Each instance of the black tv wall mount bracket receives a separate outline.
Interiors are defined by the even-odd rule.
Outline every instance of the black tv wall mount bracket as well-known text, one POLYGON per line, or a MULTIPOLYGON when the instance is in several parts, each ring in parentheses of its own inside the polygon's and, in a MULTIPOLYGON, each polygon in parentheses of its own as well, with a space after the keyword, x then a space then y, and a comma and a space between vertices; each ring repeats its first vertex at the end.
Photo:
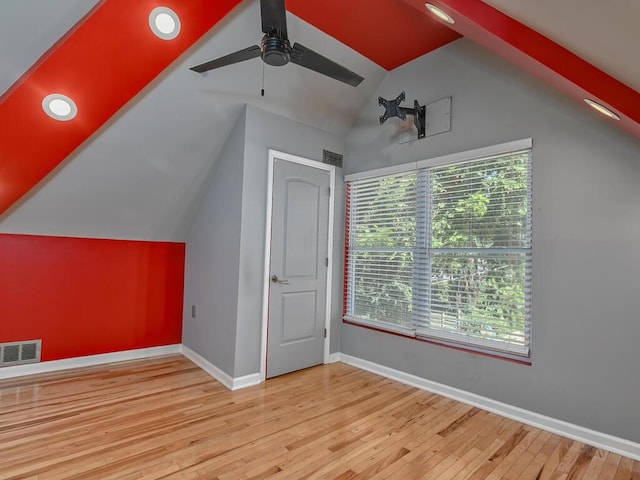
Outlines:
POLYGON ((412 115, 414 118, 414 124, 418 132, 418 139, 425 138, 426 134, 426 106, 420 106, 417 100, 414 100, 414 108, 410 108, 399 106, 406 98, 404 90, 395 100, 388 100, 381 97, 378 98, 379 105, 385 107, 385 113, 379 117, 380 125, 384 124, 387 119, 395 117, 405 120, 407 115, 412 115))

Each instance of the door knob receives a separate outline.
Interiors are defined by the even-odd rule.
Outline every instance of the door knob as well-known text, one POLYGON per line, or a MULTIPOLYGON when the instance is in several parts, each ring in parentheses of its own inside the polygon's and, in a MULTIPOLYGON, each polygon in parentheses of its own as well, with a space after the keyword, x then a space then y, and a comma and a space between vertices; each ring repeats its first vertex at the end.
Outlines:
POLYGON ((271 280, 273 283, 284 284, 282 285, 287 285, 289 284, 288 280, 281 280, 276 274, 272 275, 271 280))

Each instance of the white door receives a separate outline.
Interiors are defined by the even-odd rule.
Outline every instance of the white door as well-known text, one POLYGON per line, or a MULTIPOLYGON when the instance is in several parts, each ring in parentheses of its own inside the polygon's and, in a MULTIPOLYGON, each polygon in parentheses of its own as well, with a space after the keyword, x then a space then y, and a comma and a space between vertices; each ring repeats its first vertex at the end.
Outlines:
POLYGON ((275 157, 273 169, 273 197, 271 231, 270 280, 269 294, 266 377, 269 378, 323 363, 324 357, 327 288, 328 244, 331 171, 285 160, 275 157))

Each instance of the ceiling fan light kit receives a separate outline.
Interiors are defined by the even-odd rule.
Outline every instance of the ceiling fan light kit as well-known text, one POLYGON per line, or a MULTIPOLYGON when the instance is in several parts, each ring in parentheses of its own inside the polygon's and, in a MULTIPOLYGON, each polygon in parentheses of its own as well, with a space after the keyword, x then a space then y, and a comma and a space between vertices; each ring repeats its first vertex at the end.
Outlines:
POLYGON ((359 85, 364 79, 355 73, 310 49, 298 43, 291 44, 288 37, 286 18, 285 0, 260 0, 263 37, 260 46, 256 45, 189 68, 193 71, 200 73, 259 57, 267 64, 273 66, 284 66, 290 62, 355 87, 359 85))

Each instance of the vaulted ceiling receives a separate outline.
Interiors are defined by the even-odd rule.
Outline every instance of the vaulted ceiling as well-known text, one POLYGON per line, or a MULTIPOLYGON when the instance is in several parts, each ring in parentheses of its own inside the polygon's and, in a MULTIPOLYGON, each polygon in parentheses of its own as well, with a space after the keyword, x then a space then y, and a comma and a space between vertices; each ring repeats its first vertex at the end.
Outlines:
MULTIPOLYGON (((424 0, 287 0, 289 36, 365 76, 365 81, 355 89, 294 65, 264 69, 265 98, 258 96, 262 83, 262 62, 255 60, 200 75, 189 71, 187 67, 260 42, 260 10, 257 0, 5 0, 0 3, 0 114, 0 216, 18 202, 35 224, 46 225, 57 205, 64 204, 70 218, 99 216, 106 227, 134 237, 140 218, 136 209, 143 208, 147 221, 156 226, 158 238, 177 238, 184 225, 179 219, 194 201, 213 156, 219 151, 245 102, 334 133, 345 135, 388 71, 463 36, 480 43, 576 99, 592 98, 618 112, 620 126, 640 138, 640 68, 634 57, 638 36, 634 19, 640 18, 640 6, 627 0, 610 0, 605 7, 593 0, 433 0, 456 20, 452 26, 434 18, 424 9, 424 0), (174 41, 157 39, 148 28, 149 12, 160 4, 174 9, 181 16, 182 32, 174 41), (67 94, 78 103, 78 116, 71 122, 58 122, 46 116, 41 107, 43 97, 52 92, 67 94)), ((74 234, 73 225, 58 221, 44 230, 53 234, 74 234)), ((16 228, 7 212, 1 226, 6 230, 16 228)))

